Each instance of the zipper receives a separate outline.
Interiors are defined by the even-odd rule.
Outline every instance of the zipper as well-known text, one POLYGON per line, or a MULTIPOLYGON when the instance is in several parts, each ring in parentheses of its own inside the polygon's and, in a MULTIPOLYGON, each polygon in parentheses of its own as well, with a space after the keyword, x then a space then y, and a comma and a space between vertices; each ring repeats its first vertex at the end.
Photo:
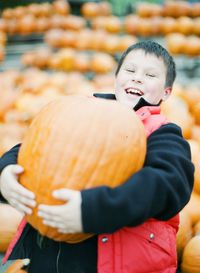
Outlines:
POLYGON ((59 273, 59 260, 61 252, 61 242, 59 242, 59 247, 57 256, 56 261, 56 273, 59 273))

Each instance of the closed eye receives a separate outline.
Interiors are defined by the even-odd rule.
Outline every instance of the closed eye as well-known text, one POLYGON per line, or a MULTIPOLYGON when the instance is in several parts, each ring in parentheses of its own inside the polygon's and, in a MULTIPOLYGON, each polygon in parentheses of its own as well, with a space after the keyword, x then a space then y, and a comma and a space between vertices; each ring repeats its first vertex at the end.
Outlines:
POLYGON ((147 73, 146 75, 150 77, 156 77, 154 76, 156 75, 152 74, 147 73))
POLYGON ((126 71, 130 72, 134 72, 132 73, 136 72, 134 70, 126 69, 126 71))

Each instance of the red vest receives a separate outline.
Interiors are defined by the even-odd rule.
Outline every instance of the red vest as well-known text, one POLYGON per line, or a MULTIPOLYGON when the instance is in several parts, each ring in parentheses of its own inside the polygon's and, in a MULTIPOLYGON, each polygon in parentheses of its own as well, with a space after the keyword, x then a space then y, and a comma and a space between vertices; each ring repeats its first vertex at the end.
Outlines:
MULTIPOLYGON (((176 242, 176 234, 178 230, 179 220, 179 215, 178 215, 167 221, 159 221, 153 218, 138 226, 129 228, 125 227, 112 234, 102 234, 98 236, 98 273, 157 273, 172 273, 176 272, 177 265, 176 242)), ((160 107, 150 107, 146 106, 141 108, 136 112, 143 122, 146 132, 147 137, 153 132, 163 125, 170 122, 165 117, 160 114, 160 107)))
MULTIPOLYGON (((179 220, 179 215, 178 215, 167 221, 159 221, 155 219, 150 219, 144 223, 136 227, 131 228, 125 227, 112 234, 102 234, 98 236, 98 265, 97 263, 98 273, 151 273, 172 273, 176 272, 177 265, 176 242, 176 234, 178 230, 179 220)), ((143 123, 145 128, 147 137, 153 132, 163 125, 170 122, 165 117, 160 114, 161 110, 159 106, 154 107, 145 106, 136 111, 143 123)), ((3 263, 5 263, 13 248, 20 236, 26 223, 25 219, 23 219, 19 226, 18 230, 11 243, 6 253, 3 263)))

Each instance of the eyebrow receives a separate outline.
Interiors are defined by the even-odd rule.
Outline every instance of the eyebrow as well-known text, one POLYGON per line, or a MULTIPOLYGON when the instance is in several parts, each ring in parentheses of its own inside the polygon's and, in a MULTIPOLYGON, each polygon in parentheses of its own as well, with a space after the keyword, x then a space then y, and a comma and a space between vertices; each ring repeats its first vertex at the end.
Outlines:
MULTIPOLYGON (((150 67, 145 67, 145 71, 153 71, 158 72, 158 71, 157 67, 156 67, 148 66, 150 67)), ((136 67, 137 69, 137 66, 133 63, 128 63, 130 64, 125 64, 124 67, 128 67, 135 68, 136 67)))

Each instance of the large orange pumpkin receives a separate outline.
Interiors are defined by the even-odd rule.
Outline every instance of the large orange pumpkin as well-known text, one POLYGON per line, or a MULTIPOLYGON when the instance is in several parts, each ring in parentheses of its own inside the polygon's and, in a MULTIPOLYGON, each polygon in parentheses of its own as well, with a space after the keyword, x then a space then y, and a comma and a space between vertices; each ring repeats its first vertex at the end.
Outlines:
MULTIPOLYGON (((45 204, 54 205, 63 204, 63 201, 57 200, 52 197, 52 191, 59 188, 67 188, 79 190, 101 185, 106 185, 113 187, 123 183, 124 181, 143 166, 146 150, 146 140, 145 131, 142 123, 134 111, 121 104, 116 101, 112 101, 75 95, 76 96, 68 96, 53 102, 45 106, 35 118, 28 130, 19 152, 18 163, 24 167, 25 171, 20 177, 21 184, 35 193, 37 204, 45 204)), ((42 234, 58 241, 65 241, 71 243, 79 242, 91 236, 91 234, 66 234, 58 233, 57 229, 51 228, 42 224, 41 218, 37 217, 37 208, 35 208, 32 215, 26 215, 27 221, 42 234)))
POLYGON ((180 220, 179 229, 176 238, 177 254, 179 262, 180 261, 182 257, 182 255, 184 248, 189 241, 192 237, 192 225, 190 217, 188 213, 184 210, 183 209, 180 213, 180 220))

